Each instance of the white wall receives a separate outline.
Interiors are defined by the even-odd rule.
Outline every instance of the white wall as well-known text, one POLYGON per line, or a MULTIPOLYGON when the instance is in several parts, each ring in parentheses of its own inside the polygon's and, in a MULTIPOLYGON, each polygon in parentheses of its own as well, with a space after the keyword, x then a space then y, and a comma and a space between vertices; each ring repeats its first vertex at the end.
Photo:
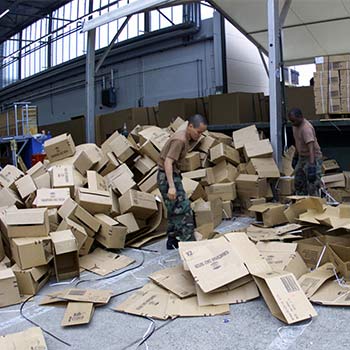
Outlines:
MULTIPOLYGON (((269 85, 269 81, 259 54, 257 47, 252 43, 231 24, 225 20, 226 42, 227 72, 228 92, 263 92, 268 96, 269 85)), ((266 61, 268 63, 267 58, 266 61)))

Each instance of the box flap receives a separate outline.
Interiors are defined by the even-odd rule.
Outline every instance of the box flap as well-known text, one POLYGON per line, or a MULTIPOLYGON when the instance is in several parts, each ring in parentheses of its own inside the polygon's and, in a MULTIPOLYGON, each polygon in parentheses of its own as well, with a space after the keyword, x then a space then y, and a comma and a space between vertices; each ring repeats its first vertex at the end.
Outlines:
POLYGON ((318 268, 301 276, 298 281, 301 287, 305 293, 308 298, 312 297, 321 287, 327 280, 335 276, 334 271, 334 267, 332 263, 326 263, 318 268))
POLYGON ((350 296, 349 298, 350 283, 340 283, 336 280, 328 280, 309 298, 314 303, 323 305, 336 306, 350 306, 350 296))

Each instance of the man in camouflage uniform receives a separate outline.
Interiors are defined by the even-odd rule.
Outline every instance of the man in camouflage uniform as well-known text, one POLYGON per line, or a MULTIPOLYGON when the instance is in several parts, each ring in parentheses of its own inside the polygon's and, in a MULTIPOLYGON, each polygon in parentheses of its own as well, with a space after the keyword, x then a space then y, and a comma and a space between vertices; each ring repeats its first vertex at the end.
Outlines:
POLYGON ((194 235, 194 223, 193 214, 190 203, 183 188, 182 181, 182 177, 180 171, 182 162, 183 162, 189 149, 190 141, 197 141, 207 128, 207 120, 202 116, 197 114, 189 118, 187 124, 186 128, 183 128, 172 135, 162 149, 158 163, 158 177, 157 175, 158 186, 163 198, 167 211, 168 226, 167 231, 168 236, 167 245, 167 249, 171 249, 178 248, 178 241, 191 241, 195 240, 194 235))
POLYGON ((295 189, 297 195, 301 195, 320 196, 322 169, 322 153, 316 137, 315 131, 311 123, 305 119, 300 109, 294 107, 287 115, 293 126, 293 135, 295 139, 296 151, 292 164, 295 170, 295 189))

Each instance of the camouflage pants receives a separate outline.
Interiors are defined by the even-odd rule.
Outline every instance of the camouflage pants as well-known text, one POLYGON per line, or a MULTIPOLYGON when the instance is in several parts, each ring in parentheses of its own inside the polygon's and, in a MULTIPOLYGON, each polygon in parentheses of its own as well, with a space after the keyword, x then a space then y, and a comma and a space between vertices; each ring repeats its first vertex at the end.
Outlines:
POLYGON ((168 225, 167 231, 168 237, 173 237, 180 241, 191 241, 195 240, 194 235, 194 222, 193 215, 190 203, 183 188, 181 175, 174 173, 173 177, 176 190, 176 200, 172 201, 168 199, 168 191, 169 187, 165 172, 159 170, 157 178, 158 185, 167 209, 168 225))
POLYGON ((320 194, 321 183, 322 169, 322 159, 320 158, 316 159, 316 179, 314 183, 309 183, 307 176, 309 161, 308 157, 299 157, 298 162, 295 169, 295 185, 296 195, 302 195, 319 196, 320 194))

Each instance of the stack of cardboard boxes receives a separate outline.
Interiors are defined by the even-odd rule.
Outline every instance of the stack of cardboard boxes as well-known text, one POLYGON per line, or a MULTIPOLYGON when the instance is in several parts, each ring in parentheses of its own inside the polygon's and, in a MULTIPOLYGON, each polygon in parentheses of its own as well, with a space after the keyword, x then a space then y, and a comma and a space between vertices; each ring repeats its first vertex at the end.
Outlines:
MULTIPOLYGON (((334 270, 349 280, 350 243, 346 230, 350 229, 350 205, 328 206, 322 198, 293 196, 293 170, 291 166, 294 149, 290 149, 284 154, 282 174, 275 164, 271 143, 262 137, 254 125, 233 132, 232 137, 221 133, 207 132, 197 141, 191 144, 182 169, 184 189, 191 201, 196 223, 196 242, 181 243, 179 252, 184 265, 150 275, 152 282, 118 306, 115 310, 163 319, 179 316, 200 316, 229 313, 229 304, 251 300, 259 296, 259 290, 273 315, 287 323, 294 323, 316 315, 309 301, 335 305, 350 305, 345 295, 339 298, 339 289, 334 284, 334 270), (232 218, 235 205, 253 217, 256 223, 244 232, 216 236, 215 228, 223 219, 232 218), (281 202, 272 202, 274 189, 280 197, 281 202), (308 265, 316 270, 310 273, 308 265)), ((127 138, 115 131, 99 148, 93 144, 75 145, 70 135, 63 134, 44 143, 47 159, 24 172, 9 164, 0 171, 0 230, 0 289, 0 307, 20 302, 23 295, 33 295, 43 286, 52 272, 58 281, 78 277, 81 268, 105 276, 134 262, 132 258, 104 250, 122 248, 126 245, 139 246, 160 235, 156 230, 166 215, 157 185, 157 162, 161 149, 173 133, 187 126, 184 120, 177 118, 168 128, 162 129, 156 126, 136 126, 127 138)), ((347 186, 344 173, 331 173, 339 170, 335 161, 328 161, 324 163, 325 181, 329 188, 347 186)), ((63 326, 69 325, 68 315, 76 310, 77 295, 74 289, 49 294, 47 304, 58 298, 68 301, 63 326)), ((88 308, 84 323, 89 323, 96 301, 86 289, 83 294, 93 300, 83 306, 88 308)), ((112 295, 109 291, 105 291, 106 304, 112 295)))
POLYGON ((350 82, 349 78, 350 60, 350 54, 341 55, 318 57, 315 58, 316 67, 316 71, 314 74, 314 89, 316 114, 345 114, 350 113, 350 82))

